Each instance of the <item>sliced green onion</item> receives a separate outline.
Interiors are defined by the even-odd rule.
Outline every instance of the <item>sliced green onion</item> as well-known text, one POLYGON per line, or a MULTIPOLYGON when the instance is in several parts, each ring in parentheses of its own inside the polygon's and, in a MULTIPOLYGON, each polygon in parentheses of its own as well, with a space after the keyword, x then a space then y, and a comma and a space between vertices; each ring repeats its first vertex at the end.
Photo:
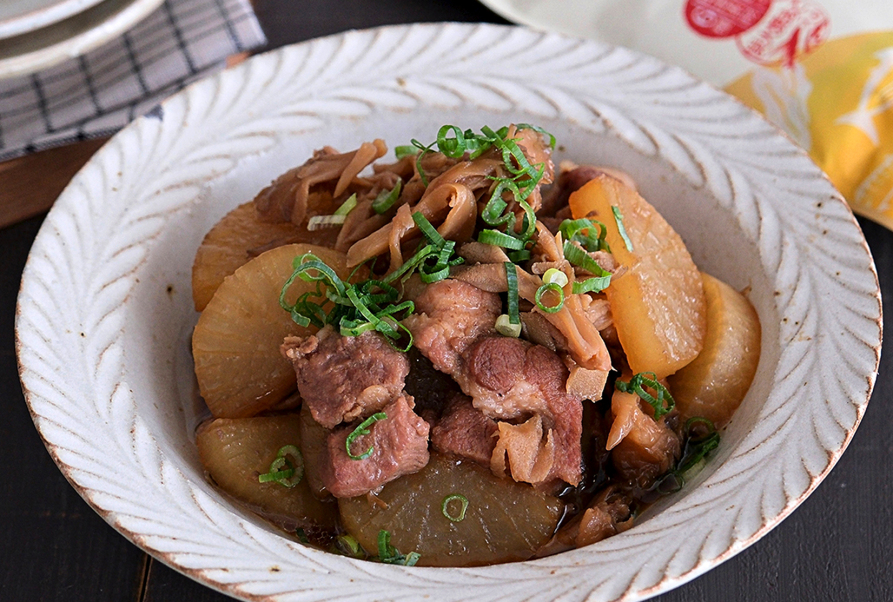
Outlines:
POLYGON ((667 414, 675 408, 675 401, 667 388, 657 380, 656 374, 652 372, 642 372, 633 376, 628 383, 623 381, 617 380, 615 383, 615 388, 624 393, 634 393, 654 408, 654 419, 656 420, 667 414), (657 393, 657 398, 644 389, 646 386, 654 389, 657 393))
POLYGON ((374 414, 365 420, 358 426, 354 430, 347 438, 345 442, 345 446, 348 456, 353 460, 362 460, 371 456, 374 450, 374 446, 370 446, 366 451, 359 455, 354 455, 350 449, 354 441, 361 436, 368 435, 370 431, 368 427, 379 421, 388 418, 385 412, 379 412, 374 414))
POLYGON ((294 261, 295 271, 286 283, 280 294, 280 305, 289 312, 296 323, 306 326, 312 323, 320 328, 327 324, 336 325, 343 336, 356 336, 373 329, 385 335, 390 345, 401 351, 406 351, 412 344, 412 334, 404 327, 390 317, 404 312, 407 317, 415 308, 411 301, 400 302, 401 293, 398 289, 390 285, 390 281, 368 280, 355 284, 345 284, 330 267, 311 254, 298 256, 294 261), (297 277, 317 284, 317 290, 304 293, 292 306, 284 300, 288 289, 297 277), (310 300, 315 297, 329 301, 335 306, 327 313, 321 304, 310 300), (409 343, 403 349, 394 343, 400 340, 407 335, 409 343), (323 284, 328 284, 325 290, 321 289, 323 284))
POLYGON ((300 450, 294 445, 286 445, 279 449, 277 456, 271 464, 268 472, 258 476, 259 483, 276 482, 283 486, 290 488, 294 487, 301 482, 304 472, 304 466, 303 457, 300 450), (289 459, 289 456, 295 460, 289 459))
POLYGON ((398 200, 402 190, 402 180, 398 180, 397 183, 393 189, 389 191, 383 191, 378 194, 372 205, 373 210, 378 214, 382 214, 388 211, 396 202, 398 200))
POLYGON ((520 323, 512 324, 511 319, 508 314, 502 314, 496 319, 495 326, 496 331, 505 336, 516 338, 520 337, 522 331, 522 327, 520 323))
POLYGON ((512 262, 504 262, 508 290, 507 295, 507 307, 509 319, 509 323, 513 325, 520 325, 519 308, 519 298, 517 268, 512 262))
POLYGON ((583 218, 575 220, 566 219, 562 222, 559 229, 565 241, 578 242, 587 252, 602 251, 610 252, 610 247, 606 240, 607 228, 604 224, 596 220, 583 218))
POLYGON ((561 270, 554 268, 550 268, 543 274, 542 279, 545 284, 557 284, 558 286, 563 287, 567 285, 569 280, 566 274, 561 270))
POLYGON ((394 148, 395 157, 399 160, 407 156, 414 155, 418 152, 417 146, 411 145, 401 145, 394 148))
POLYGON ((507 188, 514 188, 513 192, 518 193, 518 188, 509 178, 494 178, 496 185, 493 190, 489 199, 481 213, 481 217, 484 222, 492 226, 498 226, 506 223, 510 220, 514 221, 514 214, 510 212, 506 214, 505 211, 508 205, 502 197, 503 191, 507 188))
POLYGON ((319 215, 309 218, 307 227, 308 231, 315 231, 323 228, 341 225, 345 223, 347 215, 356 207, 357 203, 356 192, 344 201, 334 213, 330 215, 319 215))
POLYGON ((411 144, 422 152, 418 153, 416 160, 416 169, 424 186, 427 187, 429 182, 422 166, 422 160, 427 153, 429 153, 436 142, 429 145, 425 146, 416 139, 412 139, 411 144))
MULTIPOLYGON (((436 141, 427 147, 412 139, 413 146, 422 151, 417 160, 417 168, 425 185, 427 181, 421 167, 421 157, 435 145, 445 156, 455 159, 463 158, 467 154, 469 159, 473 159, 494 146, 501 152, 505 169, 510 173, 511 177, 491 177, 496 183, 482 213, 482 219, 490 226, 505 226, 505 234, 523 242, 520 243, 503 240, 499 246, 518 251, 522 250, 535 232, 536 219, 532 208, 525 201, 542 179, 545 171, 545 164, 531 165, 515 139, 508 139, 508 126, 495 131, 486 126, 482 128, 483 135, 476 134, 470 129, 464 131, 453 125, 443 125, 438 132, 436 141), (521 233, 514 233, 517 218, 513 211, 507 211, 509 205, 502 197, 505 191, 510 191, 524 213, 521 233)), ((532 129, 548 137, 554 149, 555 138, 543 129, 523 123, 518 129, 532 129)), ((486 234, 483 239, 478 240, 487 244, 498 244, 486 241, 493 238, 486 234)))
POLYGON ((437 136, 437 143, 439 151, 450 158, 459 159, 464 156, 466 148, 464 134, 462 130, 456 126, 452 125, 444 125, 439 130, 437 136), (455 136, 448 139, 447 134, 452 131, 455 136))
POLYGON ((342 204, 334 213, 334 215, 342 215, 346 216, 356 207, 357 203, 357 196, 355 192, 342 203, 342 204))
POLYGON ((520 123, 515 125, 518 130, 529 129, 537 132, 541 134, 549 137, 550 143, 550 148, 554 149, 556 145, 556 137, 544 129, 538 126, 531 125, 526 123, 520 123))
POLYGON ((414 566, 420 558, 419 554, 414 552, 404 555, 399 552, 394 546, 390 544, 390 535, 389 531, 383 529, 379 531, 378 542, 378 560, 383 563, 410 566, 414 566))
POLYGON ((307 229, 309 231, 314 231, 329 227, 344 225, 346 219, 346 215, 316 215, 318 216, 313 216, 308 220, 307 229))
POLYGON ((552 283, 550 284, 544 284, 539 287, 535 295, 535 303, 540 310, 547 313, 555 313, 561 310, 564 304, 564 291, 560 285, 552 283), (542 296, 551 291, 551 292, 559 296, 558 302, 552 306, 548 306, 542 303, 542 296))
POLYGON ((506 254, 509 259, 513 262, 518 263, 523 262, 529 260, 532 256, 531 252, 527 249, 516 251, 511 251, 506 254))
POLYGON ((681 475, 690 471, 719 445, 720 437, 712 421, 706 418, 695 416, 686 421, 683 430, 684 443, 683 452, 676 469, 681 475), (692 435, 692 427, 697 424, 704 424, 707 428, 707 433, 699 436, 692 435))
POLYGON ((478 237, 479 242, 513 250, 521 250, 525 248, 527 241, 516 238, 500 231, 490 229, 486 229, 481 231, 478 237))
POLYGON ((610 285, 611 279, 611 275, 606 276, 589 278, 581 281, 575 281, 572 286, 572 294, 593 293, 599 293, 605 290, 610 285))
POLYGON ((441 507, 442 513, 446 518, 452 522, 460 522, 464 520, 469 503, 468 499, 463 495, 454 493, 447 496, 443 499, 441 507), (459 500, 460 504, 459 512, 455 514, 451 514, 449 507, 451 502, 459 500))
POLYGON ((473 160, 492 147, 492 142, 484 136, 478 135, 469 129, 465 131, 464 135, 465 139, 465 149, 469 160, 473 160))
POLYGON ((412 214, 413 221, 421 231, 427 240, 439 250, 446 244, 445 240, 437 231, 426 217, 420 212, 416 212, 412 214))
POLYGON ((359 336, 365 332, 376 329, 374 324, 371 322, 366 322, 343 320, 339 327, 339 333, 343 336, 359 336))
POLYGON ((505 139, 505 133, 499 134, 493 131, 490 127, 484 126, 481 131, 492 140, 494 145, 501 150, 506 169, 516 175, 531 174, 533 170, 520 148, 514 140, 510 139, 505 139), (515 167, 512 162, 513 157, 519 166, 515 167))
POLYGON ((631 241, 626 232, 623 222, 623 217, 620 209, 616 206, 612 206, 612 210, 618 229, 619 234, 623 240, 626 247, 629 252, 633 252, 633 246, 631 241))
POLYGON ((386 562, 385 558, 390 558, 394 556, 395 548, 390 543, 390 534, 388 530, 380 529, 377 541, 378 545, 379 558, 381 561, 386 562))
POLYGON ((574 293, 585 292, 599 292, 609 286, 612 274, 603 268, 583 249, 569 241, 565 241, 563 249, 564 255, 566 260, 573 265, 581 268, 593 274, 596 278, 574 283, 574 293), (595 280, 595 282, 588 282, 591 280, 595 280))
POLYGON ((271 468, 271 472, 259 475, 258 480, 260 483, 275 482, 281 483, 288 479, 294 475, 294 470, 290 468, 282 470, 275 470, 271 468))
POLYGON ((342 534, 337 537, 335 543, 336 550, 342 554, 354 558, 366 558, 366 553, 355 538, 348 534, 342 534))
POLYGON ((449 276, 450 268, 453 264, 451 260, 455 247, 455 241, 446 241, 441 249, 436 254, 430 254, 419 264, 418 269, 422 282, 428 284, 442 280, 449 276))
POLYGON ((689 419, 683 427, 683 450, 680 458, 672 469, 659 478, 650 490, 662 495, 674 493, 682 489, 687 479, 698 472, 706 463, 706 459, 718 446, 720 442, 720 436, 716 431, 715 426, 709 419, 695 416, 689 419), (698 423, 703 424, 708 428, 706 434, 696 436, 692 432, 692 427, 698 423))
MULTIPOLYGON (((424 283, 428 284, 442 280, 448 277, 450 268, 463 262, 463 258, 453 258, 455 250, 455 241, 446 241, 421 212, 417 212, 412 215, 414 221, 430 244, 418 251, 414 257, 407 262, 419 270, 421 279, 424 283)), ((405 274, 403 278, 409 277, 405 274)))
MULTIPOLYGON (((280 306, 291 314, 294 321, 302 326, 308 326, 315 316, 315 311, 311 311, 309 316, 301 311, 308 302, 308 294, 302 295, 294 305, 289 305, 286 299, 288 290, 297 278, 310 282, 328 283, 334 290, 335 294, 341 297, 345 296, 346 288, 344 284, 331 267, 322 262, 317 256, 309 253, 296 257, 293 263, 294 270, 281 289, 279 300, 280 306)), ((321 290, 317 292, 322 296, 321 290)), ((320 328, 323 324, 317 324, 320 328)))
POLYGON ((463 131, 455 125, 443 125, 438 132, 436 143, 440 152, 451 158, 460 159, 467 154, 470 161, 479 156, 493 145, 494 140, 490 136, 476 134, 470 129, 463 131), (448 136, 449 132, 453 132, 453 137, 448 136))
POLYGON ((308 544, 310 543, 310 541, 306 534, 305 530, 303 528, 299 528, 297 529, 296 530, 296 534, 298 538, 301 543, 308 544))
POLYGON ((448 266, 436 270, 427 272, 425 272, 420 270, 420 278, 423 283, 429 284, 443 280, 449 276, 450 270, 448 266))

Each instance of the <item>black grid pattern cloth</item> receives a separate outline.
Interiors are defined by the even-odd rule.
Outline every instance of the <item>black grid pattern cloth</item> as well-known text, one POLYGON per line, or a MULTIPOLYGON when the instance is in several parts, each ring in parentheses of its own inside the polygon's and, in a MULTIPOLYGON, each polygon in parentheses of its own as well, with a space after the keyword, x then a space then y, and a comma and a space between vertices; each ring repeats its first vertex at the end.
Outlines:
POLYGON ((224 67, 227 56, 259 47, 265 43, 265 37, 247 0, 166 0, 158 9, 125 34, 84 55, 31 75, 0 81, 0 161, 17 156, 76 141, 110 134, 154 107, 162 100, 191 82, 224 67))

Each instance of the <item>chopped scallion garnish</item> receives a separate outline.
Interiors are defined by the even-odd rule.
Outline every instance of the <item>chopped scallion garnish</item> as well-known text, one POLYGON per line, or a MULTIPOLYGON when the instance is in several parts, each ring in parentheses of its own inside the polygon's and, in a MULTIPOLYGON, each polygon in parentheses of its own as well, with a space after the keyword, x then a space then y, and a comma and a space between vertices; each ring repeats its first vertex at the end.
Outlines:
POLYGON ((404 351, 408 349, 412 342, 411 333, 397 321, 398 314, 409 315, 414 309, 414 304, 410 301, 399 303, 400 292, 387 282, 368 280, 355 284, 344 283, 331 268, 314 255, 308 253, 296 258, 293 263, 295 269, 292 275, 286 282, 280 294, 280 305, 291 314, 293 321, 305 327, 311 324, 321 328, 327 324, 336 325, 343 336, 356 336, 368 330, 375 330, 386 336, 391 345, 404 351), (316 290, 303 293, 293 305, 288 304, 286 297, 289 288, 296 278, 309 282, 317 282, 316 290), (396 347, 396 342, 406 336, 410 338, 405 348, 396 347), (327 312, 325 304, 331 304, 327 312))
POLYGON ((618 229, 619 234, 623 240, 626 247, 629 252, 633 252, 633 246, 631 241, 626 232, 623 222, 623 216, 618 206, 612 206, 612 210, 618 229))
POLYGON ((581 268, 593 274, 596 277, 573 283, 573 293, 576 294, 587 292, 600 292, 609 286, 611 280, 612 274, 603 268, 583 249, 570 241, 565 241, 563 251, 566 260, 573 265, 581 268))
POLYGON ((693 468, 716 448, 719 444, 720 438, 712 421, 706 418, 696 416, 687 420, 683 429, 683 437, 684 443, 682 456, 677 464, 676 470, 679 474, 683 475, 693 468), (706 432, 702 434, 693 434, 693 428, 700 424, 706 428, 706 432))
POLYGON ((611 281, 611 275, 606 276, 589 278, 581 281, 575 281, 572 286, 572 294, 593 293, 599 293, 608 287, 611 281))
POLYGON ((575 242, 580 244, 587 252, 604 251, 610 252, 610 247, 606 241, 607 229, 604 224, 596 220, 583 218, 574 220, 567 219, 562 222, 559 229, 565 241, 575 242))
POLYGON ((276 459, 273 460, 267 473, 261 474, 257 477, 260 483, 275 482, 285 487, 290 488, 295 487, 301 480, 304 473, 304 466, 303 457, 300 450, 294 445, 286 445, 279 449, 276 459))
POLYGON ((615 388, 624 393, 632 393, 637 395, 654 409, 654 419, 656 420, 667 414, 675 408, 675 401, 667 388, 657 380, 656 375, 652 372, 642 372, 633 376, 628 383, 623 381, 617 380, 615 383, 615 388), (644 387, 649 387, 657 392, 657 398, 648 392, 644 387))
POLYGON ((420 151, 417 155, 416 162, 416 169, 424 186, 428 186, 429 182, 422 166, 422 161, 425 155, 429 152, 436 143, 436 141, 427 146, 425 146, 416 139, 412 139, 411 144, 420 151))
POLYGON ((407 156, 415 155, 418 151, 417 147, 413 145, 399 145, 394 148, 395 155, 398 160, 402 159, 407 156))
POLYGON ((374 446, 371 445, 366 451, 358 455, 352 454, 351 447, 354 441, 358 438, 369 434, 369 427, 375 423, 381 420, 387 419, 387 414, 383 412, 379 412, 374 414, 362 422, 348 436, 345 442, 345 446, 348 456, 353 460, 363 460, 371 456, 374 451, 374 446))
POLYGON ((500 231, 490 229, 486 229, 481 231, 478 237, 479 242, 517 251, 524 249, 526 245, 526 241, 520 239, 500 231))
POLYGON ((321 215, 313 216, 309 218, 307 227, 308 231, 315 231, 327 227, 342 225, 345 223, 347 215, 356 207, 357 203, 356 192, 344 201, 340 207, 332 215, 321 215))
POLYGON ((513 325, 520 325, 519 308, 519 295, 517 269, 514 263, 509 262, 505 262, 504 265, 506 273, 506 277, 508 290, 507 295, 507 306, 509 323, 513 325))
POLYGON ((319 215, 310 217, 308 221, 307 228, 308 231, 315 231, 323 228, 343 225, 346 220, 346 215, 336 215, 319 215))
POLYGON ((507 253, 507 257, 514 263, 520 263, 531 259, 532 255, 531 251, 527 249, 516 251, 511 251, 507 253))
POLYGON ((525 129, 529 129, 537 132, 548 137, 550 142, 549 141, 550 148, 554 150, 556 143, 556 137, 541 127, 525 123, 520 123, 516 125, 517 129, 521 130, 525 129))
MULTIPOLYGON (((490 177, 496 182, 482 213, 482 220, 490 226, 505 228, 501 232, 505 237, 517 239, 512 241, 505 238, 495 239, 487 232, 497 232, 497 230, 485 230, 478 240, 487 244, 495 244, 514 251, 523 251, 535 232, 536 219, 532 207, 525 201, 542 179, 545 172, 545 164, 531 165, 515 139, 508 138, 509 128, 505 127, 495 131, 486 126, 482 128, 482 134, 477 134, 471 129, 465 130, 453 125, 443 125, 438 132, 436 141, 426 147, 416 140, 412 140, 413 147, 420 150, 417 160, 417 168, 423 183, 427 186, 428 182, 421 165, 422 157, 436 145, 440 153, 450 158, 472 160, 493 147, 501 152, 505 169, 510 177, 490 177), (517 216, 502 197, 505 192, 511 193, 514 200, 524 213, 520 231, 516 231, 517 216)), ((517 125, 517 130, 530 129, 549 137, 550 145, 554 148, 555 138, 543 129, 525 124, 517 125)))
POLYGON ((567 275, 561 270, 554 268, 550 268, 543 274, 542 279, 545 284, 557 284, 558 286, 563 287, 567 285, 569 281, 567 275))
POLYGON ((342 534, 337 537, 334 544, 336 551, 346 556, 354 558, 366 558, 366 553, 355 538, 348 534, 342 534))
POLYGON ((342 204, 334 213, 334 215, 342 215, 346 216, 356 207, 357 203, 357 198, 356 193, 352 193, 342 204))
POLYGON ((402 180, 398 180, 397 183, 393 189, 389 191, 381 191, 373 202, 372 205, 373 210, 378 214, 382 214, 388 211, 396 202, 399 198, 402 190, 402 180))
POLYGON ((460 522, 464 520, 469 503, 468 499, 463 494, 454 493, 447 496, 443 499, 441 507, 442 513, 446 518, 452 522, 460 522), (458 512, 451 512, 450 507, 452 502, 458 501, 459 505, 458 512))
POLYGON ((416 212, 412 214, 413 221, 430 243, 438 248, 442 248, 446 241, 436 230, 427 218, 420 212, 416 212))
POLYGON ((401 554, 394 546, 390 544, 390 535, 389 531, 383 529, 379 531, 378 542, 378 556, 377 560, 383 563, 410 566, 414 566, 420 558, 419 554, 415 552, 411 552, 405 555, 401 554))
POLYGON ((700 466, 706 462, 706 458, 719 446, 720 437, 712 421, 706 418, 697 416, 691 418, 684 424, 682 436, 683 440, 682 453, 674 468, 660 477, 649 490, 665 495, 678 492, 684 485, 686 481, 700 466), (696 434, 692 432, 700 424, 705 426, 706 432, 696 434))
POLYGON ((557 284, 553 283, 547 283, 549 284, 544 284, 537 289, 534 300, 537 307, 542 311, 548 313, 555 313, 559 311, 563 308, 565 298, 563 288, 557 284), (558 297, 558 301, 553 305, 545 305, 542 301, 542 296, 550 292, 558 297))
POLYGON ((520 323, 512 324, 508 314, 502 314, 496 319, 495 326, 496 331, 505 336, 516 338, 520 337, 522 331, 522 327, 520 323))

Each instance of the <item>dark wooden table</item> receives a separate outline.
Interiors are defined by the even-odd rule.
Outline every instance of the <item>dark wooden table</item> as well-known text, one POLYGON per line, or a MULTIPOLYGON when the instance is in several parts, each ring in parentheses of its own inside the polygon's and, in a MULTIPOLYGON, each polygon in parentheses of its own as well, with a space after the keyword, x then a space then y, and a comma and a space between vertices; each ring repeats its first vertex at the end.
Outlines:
MULTIPOLYGON (((117 533, 86 505, 57 469, 36 433, 22 396, 17 373, 13 336, 15 303, 23 266, 44 215, 39 215, 0 230, 0 402, 3 408, 0 430, 0 601, 139 602, 223 601, 227 598, 156 562, 117 533)), ((658 598, 661 602, 738 601, 893 601, 893 405, 893 370, 889 361, 883 361, 872 401, 852 444, 828 478, 795 513, 755 545, 698 579, 658 598)), ((473 0, 255 0, 257 12, 273 47, 353 28, 418 21, 504 21, 473 0)), ((863 219, 862 226, 876 260, 885 299, 893 299, 893 233, 863 219)))

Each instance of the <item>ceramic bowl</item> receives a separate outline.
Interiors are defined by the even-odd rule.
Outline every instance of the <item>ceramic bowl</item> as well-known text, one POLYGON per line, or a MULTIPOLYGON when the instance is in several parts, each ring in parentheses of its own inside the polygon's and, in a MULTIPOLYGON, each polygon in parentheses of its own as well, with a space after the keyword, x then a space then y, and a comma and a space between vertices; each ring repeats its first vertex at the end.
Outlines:
POLYGON ((520 28, 486 25, 443 24, 403 26, 347 33, 281 49, 188 88, 118 134, 78 174, 46 219, 27 262, 18 305, 17 342, 23 387, 38 430, 61 470, 87 501, 121 533, 156 558, 214 588, 246 600, 639 600, 672 588, 712 568, 763 537, 813 491, 844 451, 865 411, 876 374, 881 336, 879 287, 869 251, 848 206, 804 153, 751 111, 679 69, 624 49, 520 28), (682 235, 699 267, 746 291, 762 322, 762 353, 755 381, 707 467, 681 491, 653 506, 631 530, 588 547, 533 561, 469 569, 408 568, 357 561, 302 546, 225 497, 206 480, 194 444, 194 429, 203 409, 195 391, 189 341, 196 318, 189 289, 193 256, 205 233, 219 218, 324 144, 345 150, 378 136, 393 145, 432 138, 444 122, 475 128, 512 122, 536 123, 557 135, 556 159, 617 166, 633 175, 643 193, 682 235))
MULTIPOLYGON (((145 18, 160 6, 164 0, 66 0, 56 3, 51 0, 33 0, 35 5, 49 4, 52 11, 40 11, 6 22, 0 19, 0 79, 25 76, 80 56, 120 36, 145 18), (58 17, 62 14, 55 9, 74 10, 72 14, 48 23, 35 24, 31 17, 58 17), (16 35, 5 36, 5 24, 15 28, 34 27, 23 31, 16 31, 16 35)), ((25 5, 30 4, 32 0, 24 0, 25 5)))

